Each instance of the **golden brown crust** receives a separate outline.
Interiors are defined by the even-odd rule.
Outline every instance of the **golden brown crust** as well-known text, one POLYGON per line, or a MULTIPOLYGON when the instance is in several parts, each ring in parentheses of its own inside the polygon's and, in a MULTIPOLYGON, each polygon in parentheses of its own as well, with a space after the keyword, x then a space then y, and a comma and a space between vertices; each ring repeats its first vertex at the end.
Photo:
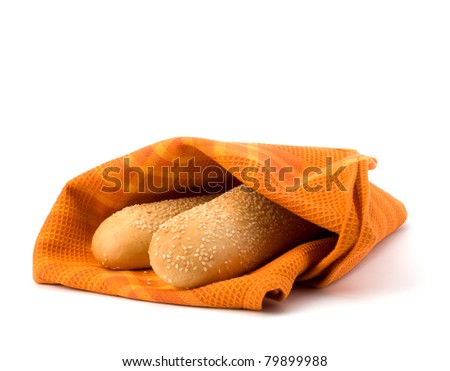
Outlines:
POLYGON ((149 244, 153 234, 159 227, 163 223, 172 217, 193 207, 213 199, 215 195, 191 197, 129 206, 115 213, 103 221, 95 232, 92 240, 91 249, 96 260, 106 268, 125 270, 150 268, 150 263, 148 253, 149 244))
POLYGON ((256 268, 300 243, 315 239, 324 234, 325 230, 301 218, 245 186, 239 186, 215 199, 179 214, 161 225, 150 244, 149 252, 152 268, 164 280, 176 287, 185 288, 192 288, 242 275, 256 268))

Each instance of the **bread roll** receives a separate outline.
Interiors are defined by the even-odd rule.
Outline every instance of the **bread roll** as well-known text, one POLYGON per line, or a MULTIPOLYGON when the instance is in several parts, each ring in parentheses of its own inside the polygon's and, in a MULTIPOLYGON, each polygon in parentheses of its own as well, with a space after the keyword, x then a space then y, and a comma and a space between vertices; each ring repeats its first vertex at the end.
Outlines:
POLYGON ((216 195, 190 197, 129 206, 113 214, 102 222, 93 235, 91 247, 95 259, 106 268, 124 270, 149 268, 150 264, 148 252, 149 244, 153 234, 163 222, 176 215, 193 207, 213 199, 216 195))
POLYGON ((314 224, 303 219, 247 187, 239 186, 208 202, 181 213, 162 224, 154 235, 150 244, 149 252, 152 268, 158 276, 173 286, 181 288, 192 288, 242 275, 258 267, 300 243, 318 238, 328 232, 314 224))

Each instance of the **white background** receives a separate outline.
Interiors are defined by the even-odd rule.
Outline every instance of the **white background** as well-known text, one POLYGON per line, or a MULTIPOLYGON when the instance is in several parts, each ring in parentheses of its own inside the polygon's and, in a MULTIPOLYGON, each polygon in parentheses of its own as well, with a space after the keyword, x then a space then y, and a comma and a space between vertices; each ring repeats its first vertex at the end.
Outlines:
POLYGON ((1 245, 0 368, 4 370, 123 370, 122 357, 197 356, 251 357, 264 361, 264 355, 327 355, 327 370, 449 370, 448 346, 449 220, 448 134, 442 132, 450 122, 450 10, 447 1, 142 1, 0 1, 1 245), (378 159, 378 167, 369 175, 372 181, 404 202, 410 214, 404 227, 383 241, 351 274, 321 291, 296 287, 284 303, 268 303, 262 312, 204 309, 141 302, 34 283, 32 279, 32 252, 36 237, 59 192, 68 180, 99 164, 170 136, 198 136, 210 139, 353 148, 378 159))

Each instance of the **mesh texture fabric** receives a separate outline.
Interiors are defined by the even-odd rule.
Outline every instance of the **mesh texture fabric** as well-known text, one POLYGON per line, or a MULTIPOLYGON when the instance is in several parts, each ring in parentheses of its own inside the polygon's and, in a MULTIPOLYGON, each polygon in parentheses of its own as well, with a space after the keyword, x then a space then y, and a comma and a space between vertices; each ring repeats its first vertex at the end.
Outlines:
POLYGON ((33 278, 38 283, 57 284, 93 292, 155 302, 195 306, 260 310, 265 297, 281 301, 288 296, 296 281, 315 287, 324 287, 341 278, 360 262, 381 240, 402 225, 406 219, 406 211, 403 203, 368 181, 368 171, 376 167, 376 160, 349 149, 341 149, 247 143, 223 142, 199 138, 179 137, 159 142, 98 166, 67 182, 51 210, 38 236, 33 253, 33 278), (172 185, 178 182, 201 182, 200 172, 209 167, 224 169, 222 182, 225 188, 231 179, 246 184, 297 215, 333 232, 331 236, 294 247, 286 253, 247 275, 189 290, 176 289, 158 278, 152 270, 120 271, 107 270, 96 262, 90 249, 92 236, 98 226, 106 217, 128 205, 183 196, 172 185), (139 181, 150 177, 159 185, 165 181, 169 186, 168 191, 163 193, 154 192, 139 181), (129 184, 111 192, 114 181, 104 174, 128 175, 129 184), (177 175, 164 171, 176 161, 185 165, 186 173, 177 175), (265 172, 269 158, 272 169, 271 173, 265 172), (142 169, 144 177, 138 172, 136 168, 142 169), (244 174, 243 169, 253 170, 244 174))

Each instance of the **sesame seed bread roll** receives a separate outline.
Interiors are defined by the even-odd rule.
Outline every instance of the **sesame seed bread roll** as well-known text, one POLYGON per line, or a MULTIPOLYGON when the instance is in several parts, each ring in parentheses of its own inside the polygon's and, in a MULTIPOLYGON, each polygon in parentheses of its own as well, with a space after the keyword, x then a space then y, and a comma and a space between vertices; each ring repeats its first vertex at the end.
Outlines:
POLYGON ((300 243, 316 239, 328 232, 314 224, 303 219, 245 186, 239 186, 210 201, 179 214, 161 225, 151 241, 149 251, 152 268, 159 277, 175 287, 188 289, 239 276, 255 269, 300 243))
POLYGON ((121 210, 116 212, 102 222, 93 235, 91 247, 95 259, 106 268, 121 270, 142 269, 150 267, 148 251, 150 241, 154 232, 158 229, 160 225, 172 217, 193 207, 213 199, 216 195, 190 197, 143 204, 138 204, 126 207, 121 210))

